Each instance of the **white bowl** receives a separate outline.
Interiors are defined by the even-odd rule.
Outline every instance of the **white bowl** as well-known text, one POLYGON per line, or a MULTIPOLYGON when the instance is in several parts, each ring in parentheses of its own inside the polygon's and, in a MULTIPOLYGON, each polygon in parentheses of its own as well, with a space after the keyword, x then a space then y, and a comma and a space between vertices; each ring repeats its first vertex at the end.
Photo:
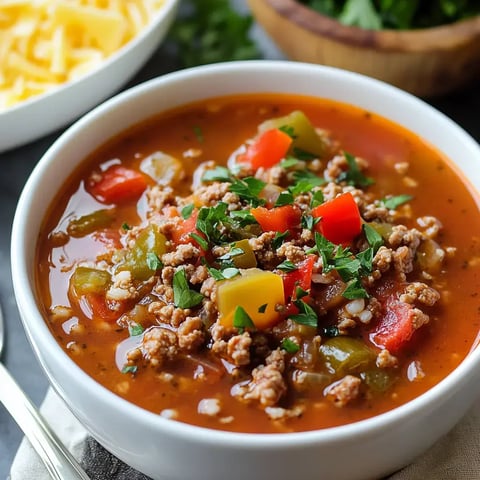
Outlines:
POLYGON ((0 152, 20 146, 43 136, 66 125, 86 112, 114 93, 132 77, 139 70, 152 54, 166 35, 170 26, 174 20, 179 0, 165 0, 165 4, 148 26, 137 36, 103 62, 100 67, 74 81, 66 83, 51 91, 24 101, 0 113, 0 152))
POLYGON ((26 331, 40 362, 54 387, 73 412, 99 442, 125 462, 156 479, 171 480, 244 480, 251 477, 267 480, 315 479, 356 480, 374 478, 390 473, 407 464, 449 430, 464 414, 480 392, 480 349, 474 350, 453 373, 426 393, 395 410, 354 424, 317 431, 287 434, 242 434, 210 430, 164 419, 123 400, 101 386, 79 369, 57 344, 38 309, 34 283, 35 260, 35 242, 43 219, 58 187, 87 155, 108 139, 132 125, 161 111, 190 102, 218 95, 254 92, 285 92, 325 97, 353 104, 385 116, 419 134, 447 155, 476 189, 480 189, 480 149, 476 142, 451 120, 416 98, 388 85, 356 74, 320 66, 287 62, 240 62, 203 67, 166 75, 134 88, 108 101, 85 116, 60 137, 40 161, 27 183, 20 199, 13 227, 12 244, 12 265, 15 294, 26 331))

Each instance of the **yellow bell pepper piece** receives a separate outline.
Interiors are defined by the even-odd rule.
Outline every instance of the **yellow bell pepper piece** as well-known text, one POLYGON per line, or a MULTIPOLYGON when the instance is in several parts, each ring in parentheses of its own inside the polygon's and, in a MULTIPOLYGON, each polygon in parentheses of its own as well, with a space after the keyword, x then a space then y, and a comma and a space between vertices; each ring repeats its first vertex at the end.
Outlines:
POLYGON ((279 315, 275 307, 279 304, 285 304, 283 285, 282 277, 270 271, 265 271, 255 268, 249 268, 251 269, 241 270, 241 274, 230 279, 223 281, 218 285, 217 296, 217 304, 220 315, 220 324, 227 327, 232 327, 234 313, 237 306, 241 306, 249 316, 258 330, 263 330, 271 327, 277 323, 279 319, 279 315))
POLYGON ((249 269, 257 266, 257 261, 253 250, 249 243, 248 239, 242 239, 231 244, 232 248, 240 248, 243 252, 242 254, 234 256, 232 259, 233 264, 238 268, 249 269))

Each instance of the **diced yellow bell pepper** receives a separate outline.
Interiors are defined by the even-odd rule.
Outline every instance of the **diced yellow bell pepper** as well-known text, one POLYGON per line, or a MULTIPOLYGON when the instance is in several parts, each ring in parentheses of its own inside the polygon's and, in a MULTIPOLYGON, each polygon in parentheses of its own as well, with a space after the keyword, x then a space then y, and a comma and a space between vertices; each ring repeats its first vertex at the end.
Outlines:
POLYGON ((241 270, 241 274, 230 279, 223 281, 218 285, 217 296, 217 304, 220 315, 219 321, 223 326, 232 327, 235 309, 240 306, 245 310, 252 320, 255 326, 259 330, 263 330, 271 327, 277 323, 279 319, 279 315, 275 308, 276 305, 285 303, 282 277, 272 272, 266 271, 255 268, 241 270))
POLYGON ((232 261, 237 268, 241 268, 245 269, 257 267, 257 261, 253 250, 249 243, 248 239, 242 239, 231 244, 232 248, 237 248, 241 249, 244 253, 232 257, 232 261))

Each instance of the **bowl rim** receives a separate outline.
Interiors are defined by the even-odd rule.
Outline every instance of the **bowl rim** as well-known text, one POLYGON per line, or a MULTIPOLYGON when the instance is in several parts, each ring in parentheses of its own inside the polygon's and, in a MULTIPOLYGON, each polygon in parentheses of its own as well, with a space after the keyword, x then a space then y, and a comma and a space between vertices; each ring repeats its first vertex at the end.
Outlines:
POLYGON ((38 95, 34 95, 23 101, 17 103, 6 109, 0 111, 0 122, 8 121, 8 115, 15 115, 31 107, 48 101, 60 91, 68 93, 74 88, 87 82, 100 71, 107 69, 133 50, 140 44, 166 19, 172 10, 176 7, 180 0, 164 0, 163 4, 146 26, 136 35, 126 43, 103 60, 98 66, 77 78, 59 84, 54 88, 38 95))
POLYGON ((473 44, 480 42, 480 14, 448 24, 444 24, 428 28, 405 30, 384 29, 378 30, 369 30, 343 24, 337 20, 321 13, 295 0, 249 0, 253 11, 262 3, 286 21, 291 22, 300 28, 320 37, 325 37, 331 40, 361 48, 400 52, 416 52, 416 53, 457 49, 467 43, 473 44))
MULTIPOLYGON (((280 447, 299 448, 306 445, 335 444, 352 438, 359 439, 371 436, 387 426, 401 425, 410 418, 412 414, 429 411, 433 403, 442 403, 466 384, 473 371, 480 368, 480 350, 476 343, 461 364, 442 380, 423 394, 396 408, 370 418, 349 424, 317 430, 288 433, 240 433, 206 428, 166 419, 125 400, 103 386, 81 369, 63 350, 51 333, 36 301, 37 297, 34 282, 29 273, 33 267, 27 260, 27 250, 32 248, 27 235, 30 209, 35 201, 34 196, 39 194, 41 178, 50 167, 51 163, 80 131, 107 112, 123 108, 139 97, 152 95, 164 86, 182 80, 191 81, 201 76, 240 72, 247 74, 254 72, 260 74, 295 70, 298 74, 317 71, 330 80, 341 78, 365 87, 376 89, 383 95, 392 95, 405 104, 435 118, 439 124, 451 130, 480 159, 480 145, 464 130, 442 113, 416 97, 388 84, 359 74, 325 66, 297 62, 260 60, 256 61, 229 62, 176 71, 148 81, 124 91, 96 107, 66 130, 45 153, 28 179, 18 203, 13 223, 11 241, 11 266, 15 297, 27 336, 38 359, 57 393, 69 404, 60 385, 55 382, 43 360, 32 334, 34 329, 39 343, 47 343, 56 362, 67 364, 86 392, 106 404, 112 405, 120 414, 132 417, 141 424, 177 438, 214 446, 219 444, 246 449, 271 449, 280 447), (28 284, 33 288, 24 288, 28 284)), ((480 180, 474 191, 478 196, 480 187, 480 180)), ((126 127, 120 127, 118 133, 124 131, 126 127)), ((204 98, 215 98, 214 94, 204 98)))

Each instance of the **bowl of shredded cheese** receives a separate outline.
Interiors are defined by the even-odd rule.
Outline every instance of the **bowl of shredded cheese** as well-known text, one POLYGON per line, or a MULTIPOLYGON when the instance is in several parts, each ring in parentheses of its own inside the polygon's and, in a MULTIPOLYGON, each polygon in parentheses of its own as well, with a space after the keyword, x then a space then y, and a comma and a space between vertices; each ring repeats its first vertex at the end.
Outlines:
POLYGON ((153 53, 165 36, 174 18, 179 0, 5 0, 0 3, 0 152, 28 143, 69 123, 115 92, 133 76, 153 53))

